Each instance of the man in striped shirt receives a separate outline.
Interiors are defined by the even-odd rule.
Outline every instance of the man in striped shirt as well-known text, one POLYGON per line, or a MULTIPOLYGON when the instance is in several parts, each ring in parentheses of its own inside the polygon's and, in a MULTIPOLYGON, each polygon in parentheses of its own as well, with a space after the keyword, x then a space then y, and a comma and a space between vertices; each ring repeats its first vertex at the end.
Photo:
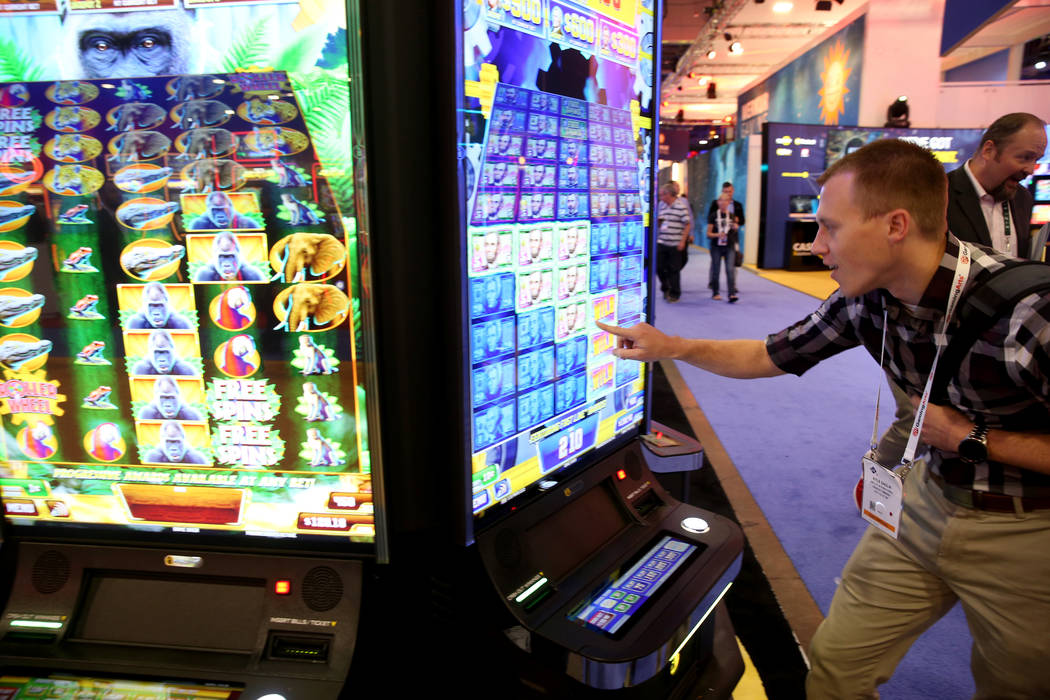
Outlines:
MULTIPOLYGON (((877 698, 875 687, 888 679, 912 641, 960 600, 975 638, 971 663, 979 698, 1050 698, 1050 674, 1046 669, 1046 645, 1050 635, 1050 476, 1050 294, 1030 294, 977 340, 946 387, 950 405, 928 405, 922 427, 920 451, 905 485, 898 540, 870 527, 847 563, 829 613, 811 643, 807 698, 877 698), (960 450, 984 440, 984 455, 960 450)), ((629 329, 601 326, 619 336, 618 357, 651 361, 669 356, 725 376, 749 378, 803 373, 822 359, 861 345, 878 361, 885 336, 886 370, 913 398, 922 392, 932 366, 950 292, 969 264, 963 289, 978 285, 1008 257, 946 235, 946 178, 939 162, 923 148, 898 140, 882 140, 847 155, 823 174, 815 250, 841 286, 812 315, 764 340, 709 341, 670 337, 644 323, 629 329)))
POLYGON ((692 213, 685 197, 678 197, 678 189, 674 183, 664 183, 659 189, 658 221, 657 252, 656 267, 661 289, 667 301, 673 303, 678 301, 681 293, 680 282, 680 272, 687 259, 687 247, 692 227, 692 213))

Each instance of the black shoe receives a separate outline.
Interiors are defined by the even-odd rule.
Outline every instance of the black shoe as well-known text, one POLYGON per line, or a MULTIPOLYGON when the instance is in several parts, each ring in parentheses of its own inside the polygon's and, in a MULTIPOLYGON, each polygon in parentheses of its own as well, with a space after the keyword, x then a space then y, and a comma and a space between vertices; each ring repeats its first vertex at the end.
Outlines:
POLYGON ((676 303, 680 301, 679 297, 675 297, 667 296, 667 299, 668 303, 676 303))
POLYGON ((738 296, 732 294, 729 298, 729 303, 734 303, 738 301, 738 296))

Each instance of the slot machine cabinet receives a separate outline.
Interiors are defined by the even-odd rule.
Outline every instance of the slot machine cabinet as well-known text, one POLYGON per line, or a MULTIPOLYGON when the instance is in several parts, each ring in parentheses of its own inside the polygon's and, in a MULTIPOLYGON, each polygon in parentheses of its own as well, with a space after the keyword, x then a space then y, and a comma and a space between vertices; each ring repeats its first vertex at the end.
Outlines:
POLYGON ((0 209, 0 502, 3 512, 0 588, 0 697, 97 697, 336 698, 342 692, 358 642, 365 569, 386 556, 381 454, 369 452, 370 430, 377 430, 372 313, 361 270, 367 254, 367 213, 354 185, 349 73, 358 70, 355 4, 300 17, 298 3, 209 3, 72 3, 4 14, 0 27, 26 59, 0 88, 0 209), (110 38, 80 45, 81 34, 150 25, 139 48, 155 48, 157 63, 130 65, 110 38), (59 55, 69 41, 108 57, 59 55))
MULTIPOLYGON (((381 373, 383 396, 401 397, 384 407, 385 460, 403 467, 390 477, 415 481, 417 497, 412 503, 420 566, 408 579, 431 582, 436 635, 455 650, 434 663, 452 679, 505 688, 523 685, 547 694, 624 692, 637 697, 685 697, 712 666, 737 674, 719 690, 726 697, 742 670, 734 640, 715 648, 715 620, 726 617, 719 601, 739 567, 743 538, 733 522, 677 502, 661 489, 642 458, 637 438, 648 426, 648 373, 638 364, 615 361, 609 339, 596 333, 595 318, 626 325, 652 317, 653 155, 657 126, 651 115, 658 37, 648 3, 621 3, 633 15, 617 17, 575 7, 572 22, 593 21, 592 43, 615 35, 623 46, 647 47, 615 61, 595 43, 589 52, 567 40, 550 41, 550 13, 522 18, 475 1, 448 8, 417 2, 366 8, 364 49, 374 69, 368 90, 371 211, 376 236, 371 263, 377 294, 380 356, 398 371, 381 373), (661 580, 628 621, 606 619, 591 608, 624 591, 606 589, 645 568, 661 580), (512 632, 530 652, 499 654, 512 632), (662 577, 656 560, 680 562, 662 577)), ((420 589, 410 584, 391 597, 388 609, 420 589)))
MULTIPOLYGON (((735 650, 714 647, 715 612, 740 568, 743 538, 738 526, 723 517, 679 503, 661 488, 645 464, 637 442, 594 465, 576 480, 515 516, 478 534, 478 548, 488 574, 510 612, 532 636, 530 647, 560 647, 563 673, 584 686, 602 690, 640 689, 642 697, 667 697, 679 684, 678 668, 702 670, 716 652, 732 660, 735 650)), ((733 668, 722 681, 722 692, 731 691, 740 673, 733 668)))

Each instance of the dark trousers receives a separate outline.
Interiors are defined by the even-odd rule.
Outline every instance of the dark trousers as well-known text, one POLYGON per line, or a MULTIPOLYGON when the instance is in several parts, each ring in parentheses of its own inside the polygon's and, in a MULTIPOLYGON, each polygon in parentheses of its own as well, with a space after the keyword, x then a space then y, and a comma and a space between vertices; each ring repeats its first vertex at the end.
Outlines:
POLYGON ((657 244, 656 270, 660 283, 661 292, 673 299, 677 299, 681 295, 680 280, 680 272, 686 262, 688 253, 684 250, 680 250, 675 246, 657 244))
POLYGON ((736 296, 737 290, 735 283, 735 248, 733 244, 721 245, 711 242, 710 249, 711 265, 709 286, 713 294, 718 294, 720 285, 720 267, 723 260, 726 268, 727 286, 730 296, 736 296))

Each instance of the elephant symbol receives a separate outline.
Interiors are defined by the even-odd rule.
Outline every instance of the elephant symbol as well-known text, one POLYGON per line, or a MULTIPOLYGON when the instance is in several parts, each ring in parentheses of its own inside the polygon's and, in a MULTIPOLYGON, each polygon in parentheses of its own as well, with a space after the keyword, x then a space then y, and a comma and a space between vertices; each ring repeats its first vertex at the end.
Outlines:
POLYGON ((312 279, 321 279, 339 270, 342 266, 347 254, 346 248, 334 235, 322 233, 295 233, 279 241, 274 247, 271 258, 276 271, 272 279, 287 282, 303 282, 312 279))
POLYGON ((281 308, 277 310, 278 317, 284 319, 274 330, 302 331, 317 330, 338 323, 347 315, 350 309, 350 299, 344 292, 334 285, 305 283, 292 287, 281 308))

